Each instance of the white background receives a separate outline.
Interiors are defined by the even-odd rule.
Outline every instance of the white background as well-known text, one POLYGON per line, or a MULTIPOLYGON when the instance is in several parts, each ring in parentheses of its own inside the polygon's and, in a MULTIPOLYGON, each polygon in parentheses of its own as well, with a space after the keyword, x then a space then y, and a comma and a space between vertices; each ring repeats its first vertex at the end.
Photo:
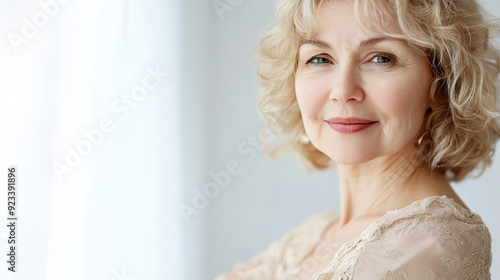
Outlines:
MULTIPOLYGON (((276 1, 262 0, 142 0, 59 0, 59 9, 20 46, 13 47, 9 33, 21 34, 26 22, 42 11, 41 4, 51 0, 0 1, 0 127, 0 181, 6 182, 7 165, 18 166, 18 230, 17 273, 7 272, 6 183, 0 190, 0 279, 97 280, 210 279, 233 268, 237 262, 247 260, 312 215, 321 211, 339 209, 336 170, 309 175, 292 156, 272 162, 250 144, 250 139, 257 136, 264 123, 257 110, 256 65, 252 58, 260 36, 273 20, 276 1), (70 150, 87 140, 82 132, 96 130, 103 119, 110 119, 115 127, 59 181, 53 167, 54 162, 65 163, 70 150), (192 206, 196 191, 215 181, 210 175, 237 163, 241 173, 230 177, 230 183, 198 213, 187 218, 179 210, 179 206, 192 206), (114 103, 124 104, 123 96, 130 96, 135 87, 142 85, 150 69, 159 69, 169 74, 123 117, 112 109, 114 103), (218 13, 214 4, 228 4, 229 9, 218 13)), ((456 186, 457 191, 470 208, 481 215, 489 227, 493 238, 493 279, 500 279, 500 228, 496 214, 500 212, 500 152, 493 165, 479 180, 468 180, 456 186)), ((484 2, 491 12, 500 11, 500 4, 490 0, 484 2)))

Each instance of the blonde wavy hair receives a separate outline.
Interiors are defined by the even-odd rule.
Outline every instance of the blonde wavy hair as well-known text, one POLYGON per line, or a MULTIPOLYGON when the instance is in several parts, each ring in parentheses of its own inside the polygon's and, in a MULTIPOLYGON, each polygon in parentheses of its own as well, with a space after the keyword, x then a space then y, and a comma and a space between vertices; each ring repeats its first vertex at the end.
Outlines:
MULTIPOLYGON (((405 38, 410 45, 427 56, 434 78, 430 94, 431 98, 437 105, 430 114, 426 123, 426 131, 419 146, 421 154, 431 170, 444 173, 449 181, 460 181, 473 170, 479 170, 477 177, 490 165, 496 143, 500 136, 499 107, 497 97, 497 79, 500 69, 500 59, 498 50, 493 44, 492 35, 500 30, 495 21, 473 0, 378 0, 364 1, 354 0, 358 19, 368 30, 394 37, 405 38), (392 26, 399 26, 398 33, 387 29, 392 26)), ((267 122, 260 136, 261 143, 265 152, 272 158, 287 153, 295 153, 309 171, 319 171, 335 166, 334 162, 326 155, 315 148, 309 141, 300 141, 305 133, 299 108, 296 98, 294 84, 298 52, 301 42, 314 36, 316 29, 317 10, 328 0, 281 0, 278 6, 275 23, 262 37, 258 48, 259 76, 264 93, 258 108, 267 118, 267 122), (265 147, 271 138, 280 133, 286 136, 271 151, 265 147)))

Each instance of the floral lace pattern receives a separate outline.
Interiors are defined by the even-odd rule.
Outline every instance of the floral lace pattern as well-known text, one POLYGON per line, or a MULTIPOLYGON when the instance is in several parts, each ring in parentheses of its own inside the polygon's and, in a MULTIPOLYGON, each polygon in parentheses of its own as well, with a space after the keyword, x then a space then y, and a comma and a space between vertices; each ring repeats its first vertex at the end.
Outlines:
POLYGON ((479 215, 473 213, 457 204, 451 199, 444 196, 440 197, 434 196, 417 201, 401 209, 390 211, 366 229, 356 238, 344 244, 335 252, 325 252, 320 256, 311 257, 312 252, 320 243, 323 234, 338 218, 334 213, 328 212, 314 216, 297 228, 290 232, 281 240, 272 244, 267 250, 253 258, 239 274, 239 278, 220 276, 215 280, 236 280, 243 279, 275 280, 279 279, 296 280, 349 280, 354 279, 373 280, 463 280, 461 279, 487 280, 491 278, 489 270, 491 265, 491 235, 479 215), (328 258, 326 267, 321 267, 321 261, 315 262, 319 258, 328 258), (303 274, 312 276, 301 276, 303 272, 315 272, 303 274))

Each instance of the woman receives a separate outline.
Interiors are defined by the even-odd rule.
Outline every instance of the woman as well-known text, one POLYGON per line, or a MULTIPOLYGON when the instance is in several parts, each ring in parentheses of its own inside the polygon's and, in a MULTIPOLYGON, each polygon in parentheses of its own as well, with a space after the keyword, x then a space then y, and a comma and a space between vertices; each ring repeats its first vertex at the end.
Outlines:
POLYGON ((500 136, 500 129, 495 81, 499 72, 499 54, 490 44, 490 32, 498 28, 486 20, 485 15, 474 0, 420 1, 398 0, 361 1, 347 0, 318 1, 310 0, 283 0, 279 5, 276 24, 263 36, 260 46, 261 63, 259 73, 266 93, 259 107, 269 119, 266 130, 284 132, 288 136, 270 155, 275 156, 285 151, 296 151, 309 170, 324 170, 336 164, 340 181, 341 210, 339 215, 328 212, 313 217, 247 263, 238 265, 233 271, 216 279, 490 279, 491 239, 488 229, 479 216, 470 211, 449 185, 450 181, 459 181, 474 170, 481 172, 490 164, 495 145, 500 136))

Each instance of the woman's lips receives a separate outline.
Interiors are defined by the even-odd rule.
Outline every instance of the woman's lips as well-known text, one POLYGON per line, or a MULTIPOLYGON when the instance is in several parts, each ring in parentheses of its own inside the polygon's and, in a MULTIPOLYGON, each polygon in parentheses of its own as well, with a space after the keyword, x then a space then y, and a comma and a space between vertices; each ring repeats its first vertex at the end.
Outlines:
POLYGON ((366 129, 376 123, 376 121, 369 120, 360 118, 332 118, 327 121, 328 125, 335 131, 345 134, 350 134, 358 132, 366 129))

